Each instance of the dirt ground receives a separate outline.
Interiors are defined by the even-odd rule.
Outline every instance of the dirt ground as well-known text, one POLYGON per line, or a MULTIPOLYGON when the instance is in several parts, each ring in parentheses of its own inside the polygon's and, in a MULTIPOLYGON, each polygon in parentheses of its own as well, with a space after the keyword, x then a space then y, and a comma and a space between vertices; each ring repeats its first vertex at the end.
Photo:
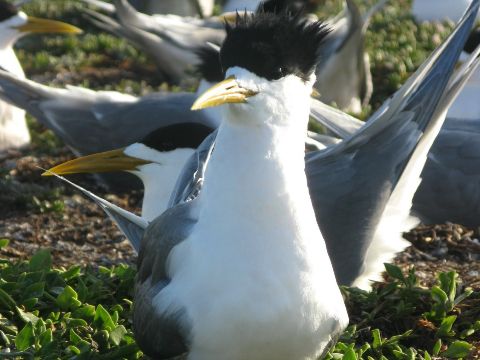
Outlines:
MULTIPOLYGON (((28 148, 21 151, 12 151, 0 157, 0 224, 0 239, 10 239, 9 245, 0 250, 0 257, 22 259, 29 258, 38 248, 51 248, 55 266, 68 266, 74 264, 98 266, 120 263, 135 264, 135 255, 128 242, 98 206, 70 187, 61 183, 58 179, 39 176, 43 172, 37 167, 48 168, 73 157, 67 148, 62 148, 48 154, 36 148, 28 148), (63 203, 63 210, 55 210, 55 206, 63 203)), ((419 226, 403 236, 413 244, 395 258, 395 263, 406 270, 414 266, 421 284, 428 286, 435 282, 436 274, 441 271, 456 270, 463 284, 480 290, 480 240, 479 229, 468 229, 459 225, 444 224, 432 226, 419 226)), ((132 191, 122 194, 112 194, 97 184, 91 175, 78 175, 70 178, 91 191, 129 210, 139 212, 141 191, 132 191)))

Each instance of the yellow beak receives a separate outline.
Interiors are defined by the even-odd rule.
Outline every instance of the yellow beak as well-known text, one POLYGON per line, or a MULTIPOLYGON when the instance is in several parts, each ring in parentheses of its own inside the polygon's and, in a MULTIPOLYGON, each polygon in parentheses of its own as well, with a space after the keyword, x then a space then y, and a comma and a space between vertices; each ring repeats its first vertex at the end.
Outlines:
POLYGON ((200 96, 194 103, 191 108, 191 110, 201 110, 209 107, 213 107, 228 103, 245 103, 247 98, 259 93, 239 86, 234 76, 232 76, 213 86, 200 96))
POLYGON ((71 160, 56 166, 43 173, 42 176, 52 176, 53 174, 62 175, 80 173, 90 173, 137 170, 137 167, 143 165, 151 163, 151 161, 144 160, 128 156, 124 152, 124 148, 90 155, 71 160))
POLYGON ((72 25, 63 22, 46 19, 42 19, 28 16, 27 23, 23 25, 17 27, 16 29, 22 32, 29 33, 64 33, 77 34, 82 33, 82 30, 72 25))

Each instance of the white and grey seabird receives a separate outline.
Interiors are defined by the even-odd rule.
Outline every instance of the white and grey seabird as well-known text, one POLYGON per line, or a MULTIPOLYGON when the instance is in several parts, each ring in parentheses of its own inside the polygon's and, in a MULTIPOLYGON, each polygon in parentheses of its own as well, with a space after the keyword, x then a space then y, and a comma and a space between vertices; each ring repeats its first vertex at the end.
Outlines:
MULTIPOLYGON (((24 12, 20 11, 14 6, 4 0, 0 0, 0 66, 21 78, 25 77, 23 70, 13 50, 13 46, 18 39, 30 33, 81 33, 80 29, 62 22, 44 19, 40 19, 27 16, 24 12)), ((4 102, 0 101, 0 151, 6 150, 12 148, 18 148, 28 144, 30 141, 30 137, 25 118, 25 112, 22 110, 4 102)))
MULTIPOLYGON (((479 62, 475 55, 456 75, 449 83, 455 64, 473 21, 474 13, 478 8, 478 1, 475 1, 466 16, 445 43, 436 51, 392 98, 385 103, 363 128, 340 144, 329 147, 326 151, 307 154, 306 169, 310 192, 319 224, 324 234, 338 279, 341 283, 367 287, 368 281, 377 277, 385 261, 389 261, 396 252, 402 250, 407 244, 401 237, 401 232, 408 221, 412 198, 419 181, 420 174, 429 149, 439 130, 449 106, 479 62)), ((196 177, 200 173, 195 167, 189 172, 196 177)), ((201 179, 196 178, 195 183, 201 185, 201 179)), ((205 167, 202 161, 199 167, 205 167)), ((187 173, 186 178, 193 177, 187 173)))

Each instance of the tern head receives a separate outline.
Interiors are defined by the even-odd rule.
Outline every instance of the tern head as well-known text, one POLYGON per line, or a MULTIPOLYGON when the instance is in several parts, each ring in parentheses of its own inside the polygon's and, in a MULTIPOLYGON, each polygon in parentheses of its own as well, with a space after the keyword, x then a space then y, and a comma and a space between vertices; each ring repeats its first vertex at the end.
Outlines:
MULTIPOLYGON (((169 165, 179 157, 186 157, 190 155, 212 131, 212 129, 202 124, 190 123, 183 123, 164 127, 152 132, 142 140, 126 147, 81 157, 56 166, 41 175, 45 176, 49 176, 53 174, 62 175, 81 173, 99 173, 119 171, 127 171, 135 174, 144 180, 142 175, 153 168, 162 168, 169 165), (185 156, 177 155, 185 153, 185 156)), ((183 163, 178 166, 183 166, 183 163)))
POLYGON ((65 33, 76 34, 81 33, 81 29, 63 22, 37 18, 28 16, 23 12, 18 10, 15 6, 4 0, 0 0, 0 47, 10 46, 21 37, 30 33, 65 33))
POLYGON ((226 75, 226 79, 211 88, 196 100, 191 110, 196 110, 226 104, 231 104, 229 111, 239 113, 244 112, 242 118, 247 118, 251 111, 259 111, 258 106, 268 107, 269 113, 282 113, 298 107, 291 105, 299 102, 300 97, 307 103, 315 78, 314 73, 322 40, 330 32, 322 22, 307 22, 299 17, 287 13, 277 14, 261 12, 253 15, 238 15, 235 25, 226 25, 227 35, 220 51, 220 60, 222 68, 226 75))

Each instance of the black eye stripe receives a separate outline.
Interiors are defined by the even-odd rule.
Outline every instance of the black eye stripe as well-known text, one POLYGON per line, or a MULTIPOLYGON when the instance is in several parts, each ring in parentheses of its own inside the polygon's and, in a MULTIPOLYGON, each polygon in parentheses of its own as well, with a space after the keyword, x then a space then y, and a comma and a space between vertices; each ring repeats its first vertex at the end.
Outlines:
POLYGON ((201 142, 214 130, 202 124, 194 123, 182 123, 165 127, 157 130, 151 133, 140 142, 148 147, 162 152, 167 151, 171 151, 180 148, 189 148, 196 149, 201 143, 201 142))

